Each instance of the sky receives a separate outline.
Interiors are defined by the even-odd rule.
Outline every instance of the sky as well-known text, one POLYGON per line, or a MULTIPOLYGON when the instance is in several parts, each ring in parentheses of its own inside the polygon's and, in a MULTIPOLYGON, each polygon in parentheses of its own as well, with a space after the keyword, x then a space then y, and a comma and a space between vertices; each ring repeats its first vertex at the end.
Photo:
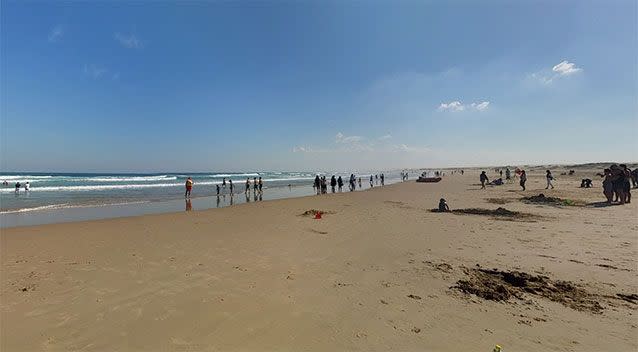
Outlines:
POLYGON ((0 171, 109 172, 339 170, 562 163, 638 160, 638 3, 632 0, 558 1, 203 1, 0 1, 0 171))

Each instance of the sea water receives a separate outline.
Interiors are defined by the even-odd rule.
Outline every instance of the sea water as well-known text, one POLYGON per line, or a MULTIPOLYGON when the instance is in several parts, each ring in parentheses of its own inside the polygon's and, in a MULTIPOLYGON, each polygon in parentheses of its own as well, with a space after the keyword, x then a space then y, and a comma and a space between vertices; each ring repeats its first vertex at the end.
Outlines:
MULTIPOLYGON (((344 192, 348 189, 347 181, 351 173, 362 179, 362 189, 369 188, 369 178, 371 173, 346 172, 249 172, 165 173, 134 174, 128 173, 83 173, 1 172, 0 182, 7 181, 8 185, 0 187, 0 227, 6 227, 94 219, 196 209, 202 209, 227 206, 249 202, 311 195, 315 193, 312 187, 315 175, 325 175, 329 181, 332 175, 341 175, 344 181, 344 192), (194 184, 190 203, 184 200, 184 185, 187 177, 192 177, 194 184), (264 187, 262 195, 255 197, 252 188, 253 179, 261 177, 264 187), (251 183, 251 197, 245 197, 244 192, 247 177, 251 183), (221 198, 216 198, 216 185, 221 185, 226 178, 226 187, 221 189, 221 198), (229 180, 234 183, 234 196, 230 197, 229 180), (24 186, 27 181, 30 185, 30 191, 25 191, 24 186), (18 181, 22 187, 16 192, 15 186, 18 181)), ((400 180, 400 171, 385 171, 386 185, 400 180)))

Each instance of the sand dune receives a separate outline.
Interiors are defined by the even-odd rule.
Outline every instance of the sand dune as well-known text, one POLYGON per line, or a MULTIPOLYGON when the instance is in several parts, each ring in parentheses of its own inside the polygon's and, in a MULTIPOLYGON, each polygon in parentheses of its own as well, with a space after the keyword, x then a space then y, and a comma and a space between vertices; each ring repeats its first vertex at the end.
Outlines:
POLYGON ((479 190, 477 171, 469 170, 463 175, 448 175, 439 184, 402 183, 368 191, 262 202, 219 209, 84 222, 5 229, 0 233, 2 270, 0 334, 2 351, 86 350, 91 351, 387 351, 491 351, 495 344, 503 345, 505 351, 634 351, 638 350, 637 282, 638 226, 636 203, 623 206, 598 207, 603 198, 598 178, 593 189, 578 189, 583 174, 592 177, 597 170, 580 167, 574 176, 563 176, 555 169, 557 189, 546 191, 541 168, 530 175, 527 192, 522 192, 516 183, 479 190), (534 216, 527 218, 429 212, 443 196, 453 209, 499 208, 534 216), (577 201, 578 206, 525 203, 520 198, 540 194, 577 201), (300 215, 311 208, 327 211, 321 220, 300 215))

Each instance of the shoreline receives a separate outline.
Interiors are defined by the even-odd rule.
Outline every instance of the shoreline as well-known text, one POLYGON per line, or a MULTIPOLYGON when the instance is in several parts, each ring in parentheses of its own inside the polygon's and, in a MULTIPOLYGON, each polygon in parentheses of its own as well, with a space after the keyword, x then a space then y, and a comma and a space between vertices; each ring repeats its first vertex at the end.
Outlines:
MULTIPOLYGON (((140 216, 152 214, 163 214, 195 210, 215 209, 235 206, 240 204, 297 198, 316 195, 311 185, 296 185, 291 187, 281 186, 265 188, 263 193, 255 195, 253 192, 249 192, 248 197, 242 191, 236 192, 232 198, 229 193, 218 196, 212 195, 195 196, 188 198, 181 198, 165 199, 156 201, 146 200, 94 205, 73 205, 57 208, 50 208, 46 205, 43 209, 20 211, 8 211, 0 214, 0 229, 70 222, 140 216), (189 198, 190 205, 186 202, 189 198)), ((385 187, 402 182, 397 179, 388 179, 385 186, 376 185, 372 188, 385 187)), ((363 187, 353 192, 367 191, 371 188, 366 182, 362 182, 363 187)), ((344 193, 350 193, 344 185, 344 193)))
POLYGON ((635 259, 638 255, 636 204, 600 208, 534 205, 521 202, 520 197, 539 193, 590 202, 601 199, 600 189, 578 189, 579 177, 561 178, 556 190, 545 191, 542 175, 531 175, 527 193, 512 184, 480 190, 474 175, 451 175, 436 184, 400 183, 363 192, 281 199, 227 208, 10 228, 0 231, 2 271, 0 318, 4 323, 0 332, 4 350, 181 350, 203 351, 290 350, 420 350, 446 351, 467 350, 490 350, 498 343, 506 350, 594 351, 605 350, 635 350, 636 303, 608 297, 638 293, 635 259), (528 292, 498 303, 454 288, 460 280, 472 280, 476 265, 571 282, 602 307, 600 312, 577 309, 528 292), (429 213, 443 196, 453 208, 501 208, 535 215, 534 221, 500 220, 485 216, 429 213), (321 221, 300 215, 311 208, 326 211, 321 221), (489 199, 500 199, 506 204, 493 204, 489 199))

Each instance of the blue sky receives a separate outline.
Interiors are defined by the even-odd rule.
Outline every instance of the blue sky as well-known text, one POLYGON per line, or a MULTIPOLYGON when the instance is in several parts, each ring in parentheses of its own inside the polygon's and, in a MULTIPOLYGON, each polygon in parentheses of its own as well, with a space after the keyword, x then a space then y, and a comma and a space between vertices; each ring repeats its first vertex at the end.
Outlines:
POLYGON ((635 1, 443 1, 355 2, 347 1, 179 2, 160 1, 46 2, 1 1, 0 168, 6 171, 93 171, 332 170, 626 160, 638 161, 638 6, 635 1))

